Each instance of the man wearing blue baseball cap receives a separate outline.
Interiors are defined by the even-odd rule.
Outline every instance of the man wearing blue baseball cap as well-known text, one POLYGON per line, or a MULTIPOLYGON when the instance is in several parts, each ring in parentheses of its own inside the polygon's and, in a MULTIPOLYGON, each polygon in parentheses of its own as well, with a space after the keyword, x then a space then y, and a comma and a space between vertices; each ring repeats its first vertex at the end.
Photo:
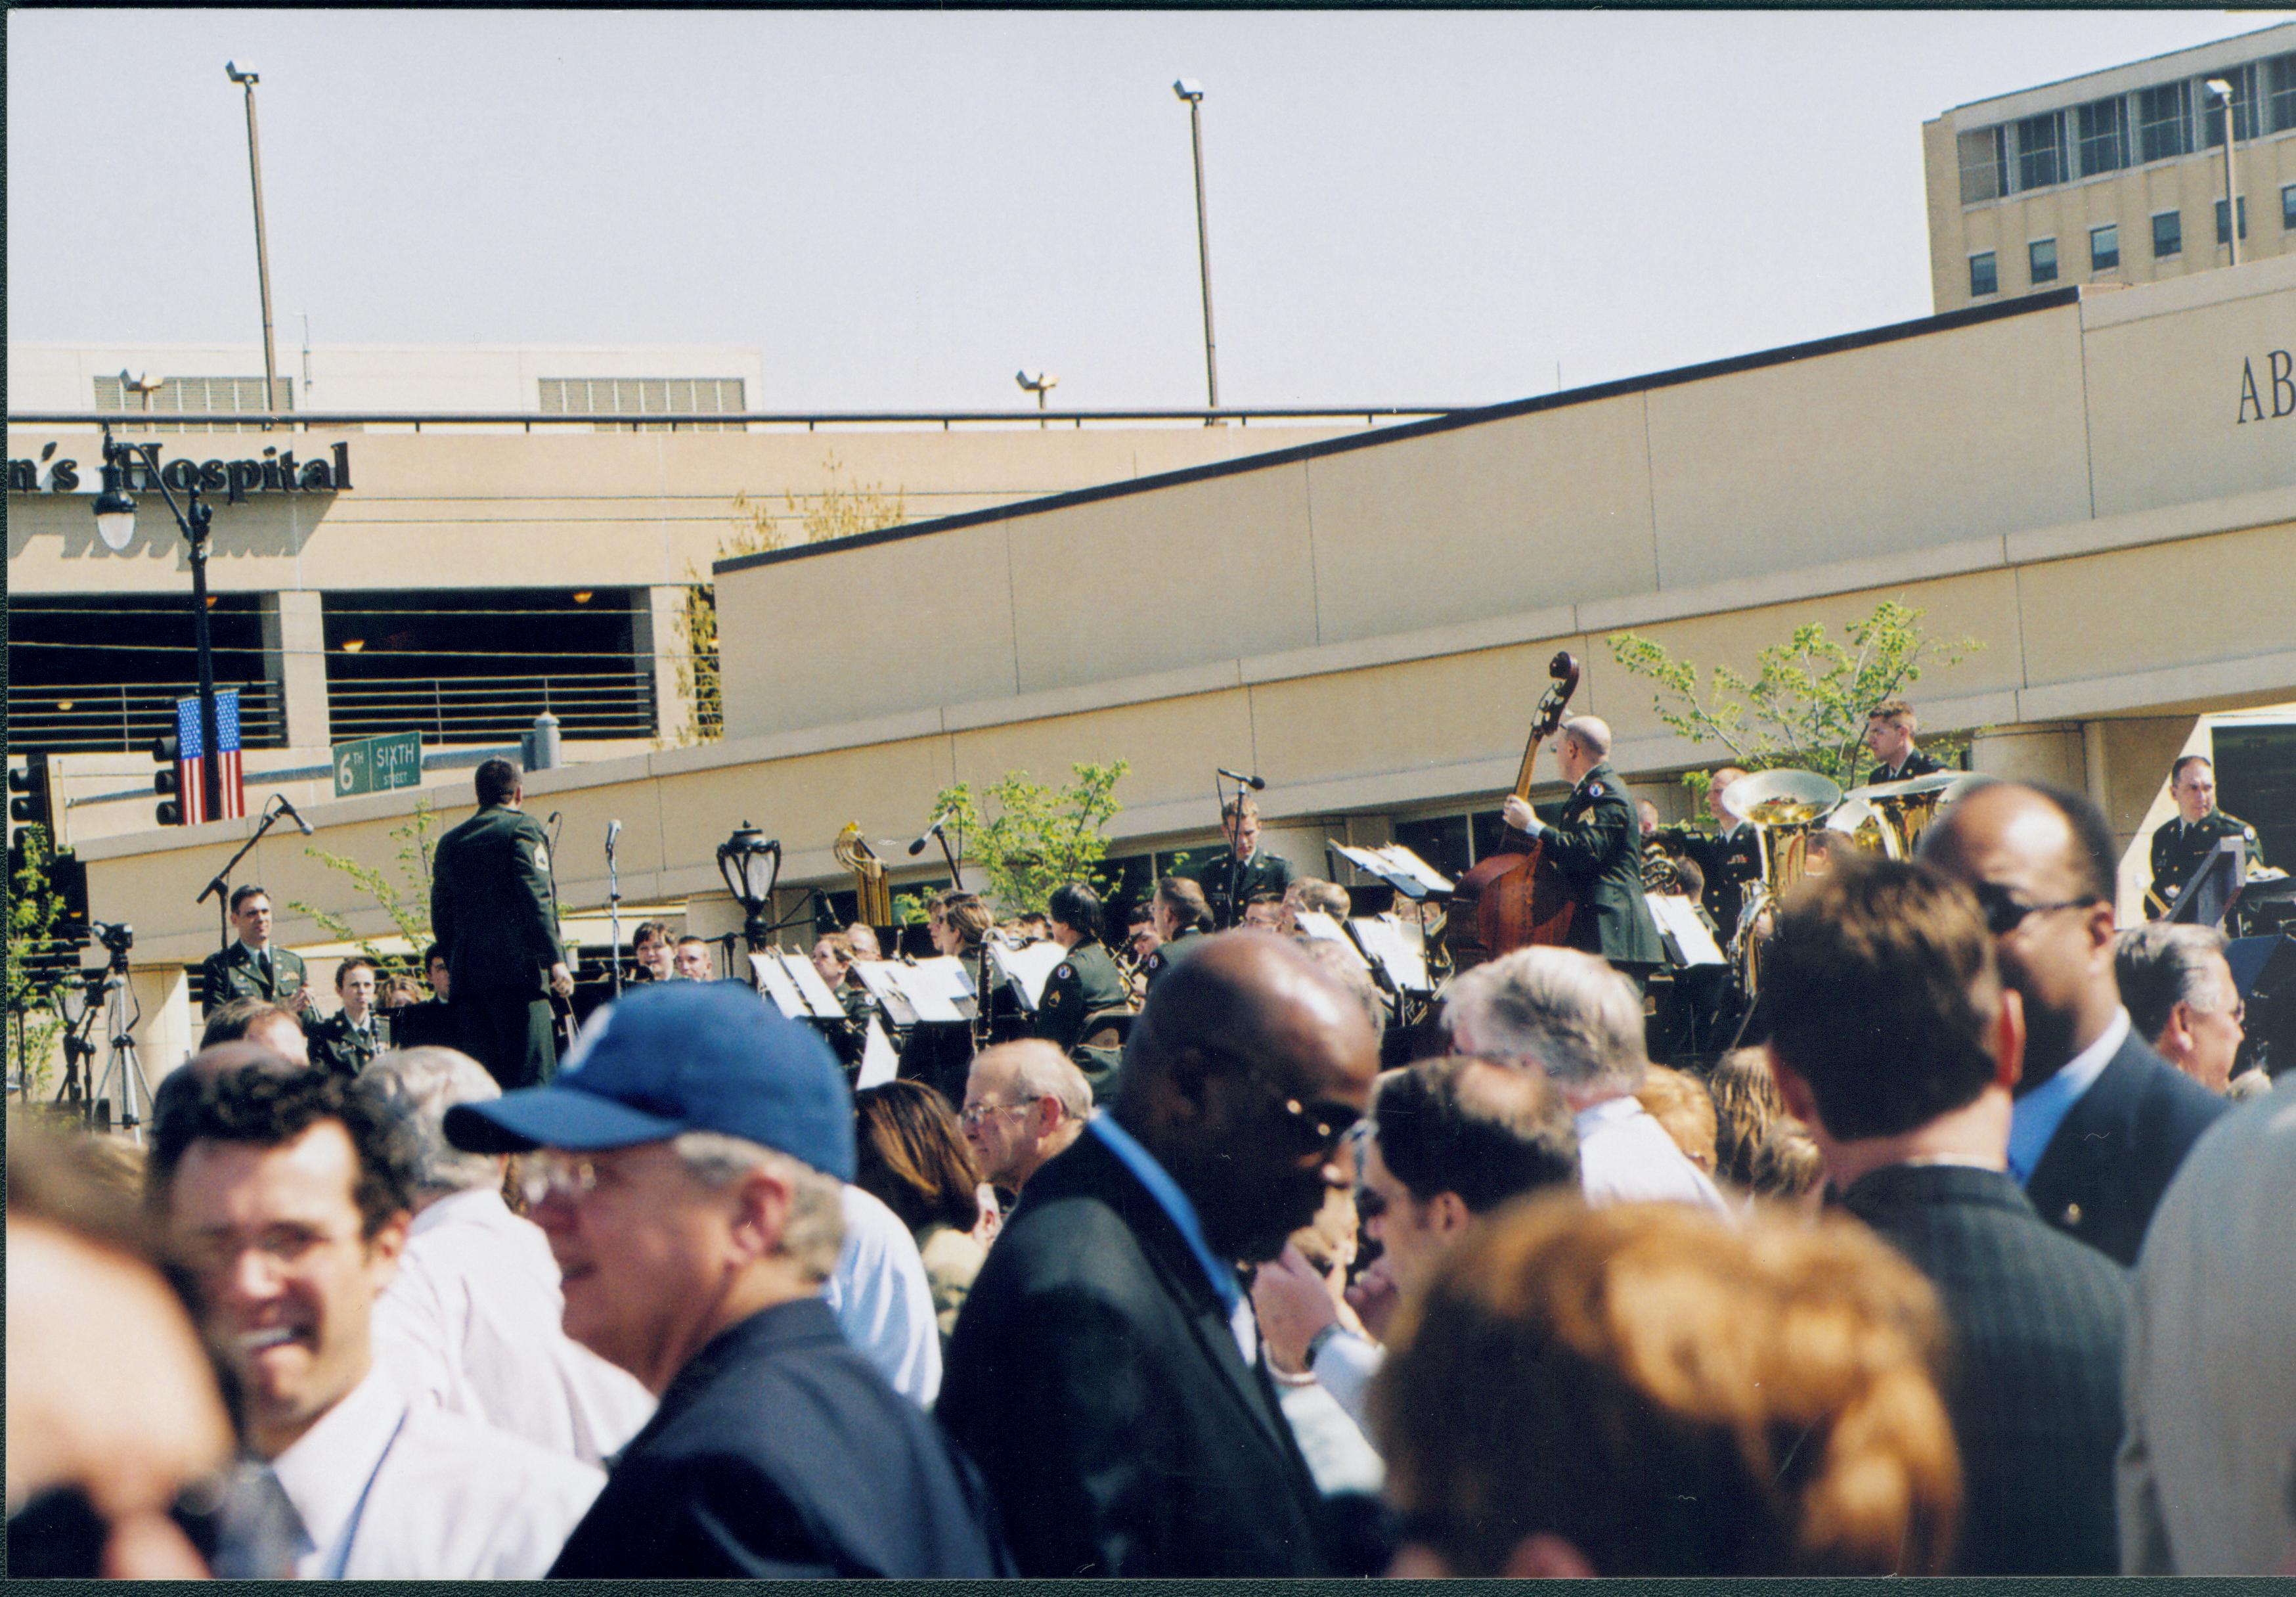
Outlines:
POLYGON ((567 1334, 635 1375, 661 1399, 550 1572, 562 1577, 987 1577, 1013 1573, 979 1474, 931 1420, 846 1342, 820 1293, 837 1261, 843 1232, 842 1188, 854 1171, 854 1117, 842 1072, 821 1039, 734 984, 669 984, 633 991, 594 1018, 554 1083, 449 1111, 447 1137, 468 1151, 526 1151, 525 1195, 562 1272, 567 1334))

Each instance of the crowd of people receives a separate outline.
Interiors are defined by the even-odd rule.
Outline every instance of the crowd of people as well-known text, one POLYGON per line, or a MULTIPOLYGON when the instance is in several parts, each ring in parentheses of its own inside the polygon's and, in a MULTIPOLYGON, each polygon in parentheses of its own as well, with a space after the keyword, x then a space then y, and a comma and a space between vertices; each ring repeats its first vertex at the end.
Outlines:
MULTIPOLYGON (((549 896, 547 845, 517 810, 517 773, 480 772, 481 819, 454 850, 493 887, 452 886, 414 1030, 384 1037, 373 967, 347 961, 322 1022, 257 890, 231 905, 241 938, 212 962, 201 1050, 160 1084, 145 1148, 24 1121, 10 1127, 7 1554, 12 1573, 373 1578, 2296 1573, 2296 1390, 2282 1379, 2296 1316, 2296 1086, 2230 1087, 2241 1016, 2219 937, 2185 926, 2116 931, 2113 839, 2086 798, 2009 781, 1973 788, 1937 818, 1913 860, 1843 850, 1771 905, 1762 964, 1763 1041, 1682 1069, 1652 1064, 1638 928, 1599 920, 1582 945, 1517 948, 1456 975, 1421 1057, 1383 1066, 1380 993, 1298 925, 1325 893, 1241 835, 1212 881, 1162 881, 1119 964, 1082 884, 1053 893, 1043 932, 1063 944, 1032 1036, 921 1058, 861 1091, 824 1030, 785 1017, 744 982, 680 980, 686 948, 652 922, 636 939, 640 980, 592 1017, 562 1061, 536 1027, 567 967, 554 939, 469 943, 549 896)), ((1586 803, 1508 819, 1608 880, 1643 833, 1594 725, 1566 764, 1586 803)), ((841 997, 874 947, 862 926, 822 939, 815 967, 841 997)), ((989 916, 971 898, 942 901, 940 951, 975 953, 989 916)))

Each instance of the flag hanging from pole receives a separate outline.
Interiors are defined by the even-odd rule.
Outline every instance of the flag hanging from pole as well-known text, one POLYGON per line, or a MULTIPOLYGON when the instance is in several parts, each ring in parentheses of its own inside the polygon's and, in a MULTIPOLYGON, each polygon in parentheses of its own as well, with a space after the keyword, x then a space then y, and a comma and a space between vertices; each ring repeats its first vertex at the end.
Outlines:
MULTIPOLYGON (((219 814, 212 819, 237 819, 244 814, 238 689, 226 689, 216 693, 218 761, 219 814)), ((200 700, 196 696, 177 701, 178 774, 180 799, 184 825, 200 825, 209 819, 200 764, 203 744, 200 700)))

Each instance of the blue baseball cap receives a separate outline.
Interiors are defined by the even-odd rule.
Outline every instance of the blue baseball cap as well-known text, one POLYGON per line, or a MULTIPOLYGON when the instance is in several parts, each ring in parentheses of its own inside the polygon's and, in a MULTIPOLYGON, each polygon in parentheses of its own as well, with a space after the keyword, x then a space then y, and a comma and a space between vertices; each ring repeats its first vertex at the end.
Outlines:
POLYGON ((452 1145, 472 1153, 524 1152, 543 1145, 582 1152, 624 1148, 700 1131, 731 1135, 780 1151, 847 1183, 855 1173, 855 1114, 844 1074, 824 1041, 812 1028, 782 1016, 756 992, 739 984, 677 981, 642 986, 600 1009, 584 1029, 554 1083, 449 1109, 443 1129, 452 1145))

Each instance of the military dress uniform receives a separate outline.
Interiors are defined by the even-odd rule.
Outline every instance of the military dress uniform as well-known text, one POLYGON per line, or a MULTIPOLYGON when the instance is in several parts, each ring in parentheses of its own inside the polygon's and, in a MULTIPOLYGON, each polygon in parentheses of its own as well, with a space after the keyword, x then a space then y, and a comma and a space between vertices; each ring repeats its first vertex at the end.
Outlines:
POLYGON ((1735 931, 1742 910, 1746 885, 1761 877, 1760 849, 1758 832, 1752 825, 1742 822, 1729 833, 1710 833, 1686 827, 1663 829, 1659 836, 1699 866, 1704 882, 1701 902, 1725 943, 1735 931))
POLYGON ((432 1046, 456 1047, 458 1033, 453 1011, 447 1003, 434 997, 402 1007, 390 1013, 391 1047, 398 1049, 432 1046))
MULTIPOLYGON (((1607 761, 1594 767, 1560 805, 1543 807, 1553 813, 1542 814, 1545 856, 1557 866, 1578 901, 1567 945, 1598 955, 1636 976, 1665 961, 1665 951, 1644 897, 1641 874, 1640 823, 1633 801, 1607 761)), ((1527 852, 1529 841, 1522 833, 1509 831, 1503 846, 1511 852, 1527 852)))
POLYGON ((1148 990, 1152 992, 1153 987, 1163 972, 1169 968, 1173 962, 1186 952, 1193 942, 1205 935, 1200 929, 1191 928, 1182 932, 1151 952, 1142 963, 1142 974, 1148 990))
POLYGON ((545 1083, 554 1072, 556 1059, 548 994, 548 970, 565 958, 559 941, 546 834, 539 822, 510 804, 488 805, 441 837, 435 852, 431 895, 432 931, 448 960, 450 999, 463 1050, 482 1063, 506 1091, 545 1083))
POLYGON ((1191 864, 1183 874, 1199 883, 1211 909, 1216 927, 1225 929, 1240 923, 1242 907, 1262 892, 1287 892, 1297 874, 1289 860, 1258 848, 1238 870, 1234 901, 1229 900, 1229 873, 1234 856, 1232 849, 1224 848, 1210 860, 1201 865, 1191 864))
POLYGON ((283 1004, 308 985, 304 961, 291 951, 272 945, 258 952, 236 939, 227 948, 208 957, 201 966, 203 1006, 208 1011, 235 999, 254 998, 283 1004))
POLYGON ((1894 768, 1876 765, 1866 777, 1865 785, 1871 785, 1906 780, 1948 770, 1945 764, 1916 748, 1910 752, 1902 764, 1894 768))
POLYGON ((366 1026, 356 1025, 344 1011, 316 1023, 309 1030, 309 1051, 314 1065, 348 1076, 355 1076, 384 1050, 380 1016, 371 1009, 366 1026))
POLYGON ((2252 870, 2265 864, 2255 827, 2219 810, 2212 810, 2197 822, 2185 823, 2180 815, 2155 829, 2151 848, 2152 893, 2164 915, 2174 906, 2176 896, 2204 860, 2216 850, 2223 838, 2238 836, 2244 842, 2248 867, 2252 870))
POLYGON ((1108 951, 1097 939, 1087 937, 1070 949, 1068 958, 1048 975, 1036 1017, 1035 1034, 1066 1050, 1093 1087, 1095 1102, 1101 1102, 1112 1086, 1121 1050, 1083 1047, 1088 1017, 1103 1010, 1128 1008, 1130 989, 1108 951))

